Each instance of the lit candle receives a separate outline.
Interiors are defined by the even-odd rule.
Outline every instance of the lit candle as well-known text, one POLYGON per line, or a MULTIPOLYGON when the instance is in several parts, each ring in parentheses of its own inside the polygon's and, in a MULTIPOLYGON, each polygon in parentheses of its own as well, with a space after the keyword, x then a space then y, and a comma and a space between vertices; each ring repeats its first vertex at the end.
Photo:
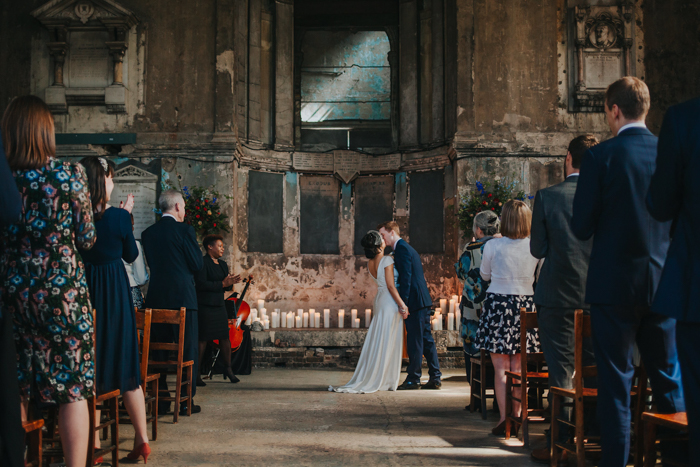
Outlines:
POLYGON ((457 295, 452 295, 451 299, 455 301, 457 305, 459 304, 460 300, 459 296, 457 295))
POLYGON ((344 326, 344 319, 345 311, 344 309, 340 309, 338 313, 338 328, 343 328, 344 326))
POLYGON ((302 317, 298 316, 296 316, 295 327, 297 328, 301 328, 302 326, 302 317))
POLYGON ((454 330, 454 313, 448 313, 447 322, 447 327, 449 331, 454 330))
POLYGON ((320 324, 321 316, 320 312, 316 312, 315 315, 315 326, 316 328, 320 328, 320 324))
POLYGON ((360 328, 360 319, 358 318, 357 317, 354 321, 354 327, 356 328, 360 328))
POLYGON ((252 313, 249 313, 249 314, 245 322, 245 323, 247 326, 251 326, 253 321, 253 317, 252 313))
POLYGON ((287 312, 282 312, 281 315, 281 328, 286 328, 287 318, 287 312))
POLYGON ((371 319, 371 309, 366 309, 365 312, 365 327, 369 328, 370 323, 371 319))
POLYGON ((265 319, 264 322, 264 328, 265 330, 269 330, 270 326, 270 321, 267 319, 265 319))
POLYGON ((262 299, 257 299, 258 309, 263 309, 265 305, 264 304, 265 301, 262 299))
POLYGON ((309 313, 305 312, 303 314, 303 327, 309 327, 309 313))
POLYGON ((357 319, 357 309, 351 309, 351 322, 354 323, 354 320, 357 319))
POLYGON ((456 300, 452 299, 450 299, 449 306, 449 313, 454 313, 454 311, 456 304, 456 300))
POLYGON ((290 329, 294 327, 294 316, 292 312, 289 312, 287 315, 287 328, 291 328, 290 329))
POLYGON ((458 332, 460 330, 461 322, 461 311, 459 306, 457 306, 455 310, 455 328, 458 332))
POLYGON ((253 308, 250 313, 250 314, 252 317, 252 318, 253 323, 258 316, 258 310, 254 308, 253 308))
POLYGON ((436 319, 432 319, 431 322, 431 329, 433 330, 437 330, 437 321, 436 319))
POLYGON ((447 299, 439 299, 440 309, 446 309, 447 305, 447 299))
POLYGON ((324 328, 330 328, 330 309, 324 309, 324 328))
POLYGON ((303 315, 303 309, 298 309, 297 311, 297 315, 298 317, 302 317, 303 315))

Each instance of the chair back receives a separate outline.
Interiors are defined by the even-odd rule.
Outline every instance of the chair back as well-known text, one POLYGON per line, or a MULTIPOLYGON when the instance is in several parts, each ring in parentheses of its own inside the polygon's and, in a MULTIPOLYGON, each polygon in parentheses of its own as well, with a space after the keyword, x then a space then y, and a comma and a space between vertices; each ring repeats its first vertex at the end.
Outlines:
POLYGON ((544 360, 543 354, 539 353, 535 354, 528 354, 527 349, 527 331, 538 328, 537 312, 527 312, 526 308, 520 308, 520 321, 521 325, 520 334, 521 353, 521 373, 522 381, 526 380, 528 365, 528 363, 542 363, 544 360))
POLYGON ((147 374, 149 353, 150 349, 150 340, 152 317, 152 310, 150 309, 141 310, 135 309, 135 319, 139 342, 140 364, 140 371, 142 384, 145 384, 147 374))
POLYGON ((584 339, 592 337, 591 323, 590 316, 585 314, 581 308, 575 311, 575 352, 574 357, 575 361, 574 370, 574 387, 578 397, 582 397, 584 385, 584 378, 593 377, 597 375, 597 366, 583 366, 583 347, 584 339))
MULTIPOLYGON (((152 313, 151 324, 173 324, 179 326, 178 340, 174 343, 152 342, 149 349, 150 351, 155 350, 177 351, 178 354, 177 361, 182 363, 184 355, 184 342, 185 330, 186 308, 182 306, 179 310, 163 309, 149 309, 152 313)), ((159 363, 157 362, 149 361, 149 363, 159 363)))

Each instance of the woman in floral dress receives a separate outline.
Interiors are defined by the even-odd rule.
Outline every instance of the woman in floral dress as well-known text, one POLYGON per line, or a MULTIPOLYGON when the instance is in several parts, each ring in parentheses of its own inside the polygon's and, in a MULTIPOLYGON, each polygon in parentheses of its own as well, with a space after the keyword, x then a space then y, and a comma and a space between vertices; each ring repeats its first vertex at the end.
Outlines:
POLYGON ((21 220, 2 231, 2 258, 0 262, 0 289, 3 310, 12 314, 17 355, 18 376, 25 417, 27 400, 31 398, 41 404, 59 404, 59 428, 66 465, 83 467, 86 461, 89 425, 87 399, 94 394, 94 365, 93 322, 83 263, 75 245, 88 250, 95 243, 95 230, 87 181, 81 165, 55 160, 55 139, 53 118, 47 105, 36 96, 22 96, 11 102, 2 118, 2 131, 7 159, 21 195, 23 206, 21 220))

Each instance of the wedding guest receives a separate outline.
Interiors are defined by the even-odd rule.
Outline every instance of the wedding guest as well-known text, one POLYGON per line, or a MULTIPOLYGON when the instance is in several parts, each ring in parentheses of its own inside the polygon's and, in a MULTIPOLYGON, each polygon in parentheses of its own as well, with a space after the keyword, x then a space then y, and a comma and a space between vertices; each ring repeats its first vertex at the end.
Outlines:
MULTIPOLYGON (((133 262, 137 257, 138 251, 131 227, 130 214, 134 202, 133 195, 129 196, 123 209, 108 205, 114 186, 114 168, 112 163, 101 157, 85 157, 80 162, 85 168, 91 193, 97 240, 90 251, 81 251, 86 265, 86 276, 95 315, 96 357, 96 392, 100 394, 119 389, 127 411, 134 427, 135 434, 132 452, 127 455, 128 459, 134 461, 143 456, 145 462, 150 452, 147 430, 144 393, 141 387, 140 374, 140 362, 134 308, 132 303, 128 277, 122 261, 133 262)), ((100 417, 99 410, 96 414, 96 424, 100 417)), ((99 445, 99 436, 94 441, 99 445)))
MULTIPOLYGON (((144 252, 140 241, 136 240, 138 255, 136 259, 131 263, 123 261, 129 281, 131 296, 134 307, 139 309, 143 308, 144 303, 144 299, 142 291, 142 287, 148 282, 149 276, 146 265, 144 252)), ((133 214, 130 213, 131 219, 132 231, 133 233, 134 221, 133 214)))
POLYGON ((581 241, 594 237, 588 271, 585 301, 590 304, 591 323, 599 382, 597 408, 601 422, 602 466, 622 466, 627 464, 630 442, 630 391, 634 374, 633 349, 636 342, 650 380, 655 402, 660 413, 673 413, 685 410, 675 338, 676 320, 652 311, 650 306, 659 280, 669 246, 671 222, 660 222, 653 219, 644 202, 656 164, 657 139, 646 127, 644 121, 650 106, 649 90, 644 82, 634 77, 624 77, 611 84, 606 91, 604 104, 607 121, 614 137, 589 149, 583 159, 573 207, 571 226, 573 232, 581 241))
POLYGON ((700 233, 700 184, 696 179, 700 162, 700 97, 670 108, 666 114, 659 137, 655 172, 652 177, 646 204, 651 215, 660 222, 674 220, 675 229, 657 291, 652 306, 652 311, 677 320, 676 336, 689 428, 690 459, 700 459, 700 338, 700 312, 698 294, 700 290, 700 253, 697 244, 700 233))
MULTIPOLYGON (((203 267, 202 256, 193 226, 183 223, 185 216, 185 203, 181 193, 174 190, 167 190, 160 195, 159 206, 163 214, 160 221, 146 229, 142 234, 143 247, 151 273, 151 277, 144 307, 155 309, 179 309, 183 307, 187 308, 185 330, 184 361, 193 361, 192 396, 196 394, 196 379, 198 374, 198 321, 197 312, 198 306, 194 279, 194 275, 203 267)), ((154 342, 174 342, 179 331, 177 325, 155 324, 152 328, 152 338, 154 342)), ((168 387, 165 373, 162 373, 159 382, 160 389, 167 391, 168 387)), ((159 409, 159 413, 168 413, 170 403, 162 403, 159 409)), ((184 402, 179 409, 181 415, 187 415, 187 406, 184 402)), ((192 402, 191 413, 199 413, 202 409, 192 402)), ((168 358, 158 358, 163 361, 168 358)))
MULTIPOLYGON (((0 301, 0 382, 0 411, 3 415, 4 423, 0 424, 0 465, 6 465, 12 467, 19 467, 23 465, 23 445, 24 433, 21 425, 20 396, 17 381, 17 357, 12 330, 12 316, 8 312, 4 312, 0 301)), ((1 135, 0 136, 0 228, 4 228, 19 221, 21 209, 21 198, 5 156, 1 135)))
MULTIPOLYGON (((207 235, 202 242, 206 252, 203 258, 203 268, 195 274, 195 280, 198 308, 199 346, 199 367, 201 368, 202 361, 208 341, 218 340, 224 367, 224 377, 228 377, 232 383, 236 383, 240 380, 234 375, 231 369, 231 343, 229 339, 228 317, 224 299, 224 292, 231 290, 233 285, 241 281, 240 275, 230 275, 228 265, 222 258, 224 251, 223 237, 219 235, 207 235)), ((197 385, 202 386, 206 385, 198 374, 197 385)))
MULTIPOLYGON (((505 435, 506 401, 506 371, 520 372, 520 351, 539 352, 539 344, 536 330, 528 332, 528 349, 520 349, 520 308, 534 311, 533 284, 538 260, 531 255, 529 238, 532 212, 523 201, 509 200, 503 207, 501 218, 501 232, 503 238, 492 239, 485 245, 481 262, 480 275, 484 281, 490 281, 485 298, 477 331, 475 347, 490 352, 495 374, 495 392, 500 414, 499 424, 491 431, 496 436, 505 435)), ((519 416, 520 404, 514 400, 512 408, 514 416, 519 416)))
MULTIPOLYGON (((534 297, 537 308, 540 341, 549 372, 548 386, 569 389, 573 387, 575 334, 574 329, 575 309, 582 309, 588 312, 589 307, 584 298, 592 240, 582 241, 575 237, 570 227, 575 192, 578 182, 581 160, 588 149, 599 143, 593 135, 580 135, 570 142, 564 164, 566 178, 564 182, 538 191, 535 197, 532 221, 530 251, 535 258, 545 259, 539 275, 534 297)), ((547 448, 532 450, 532 457, 539 462, 550 462, 550 440, 547 436, 547 448)), ((591 339, 585 339, 583 361, 586 366, 595 365, 591 339)), ((570 420, 571 407, 562 407, 560 414, 553 415, 566 420, 570 420)), ((559 442, 568 442, 570 435, 567 429, 561 429, 559 442)), ((595 418, 589 416, 585 421, 587 430, 594 430, 595 418)))
MULTIPOLYGON (((94 349, 92 335, 93 321, 83 262, 76 246, 88 251, 96 241, 88 183, 81 165, 57 161, 53 117, 47 105, 37 96, 23 96, 14 99, 5 110, 1 125, 7 159, 22 199, 22 215, 19 219, 13 216, 12 224, 3 230, 2 241, 5 262, 0 279, 3 311, 13 318, 16 349, 16 369, 22 401, 22 416, 26 419, 27 404, 30 398, 39 404, 59 404, 58 422, 65 462, 68 467, 84 467, 87 459, 89 426, 87 398, 94 395, 94 349)), ((3 379, 1 385, 12 384, 12 380, 3 379)))
MULTIPOLYGON (((460 304, 461 316, 461 336, 463 340, 464 351, 467 358, 477 356, 480 351, 475 345, 475 339, 482 307, 482 302, 486 297, 486 293, 489 283, 481 278, 480 271, 484 247, 498 232, 500 227, 500 221, 497 215, 492 211, 482 211, 475 215, 473 221, 473 228, 474 238, 465 248, 459 260, 455 265, 456 272, 459 279, 464 281, 462 296, 460 304)), ((467 380, 470 381, 470 366, 467 362, 466 367, 467 380)))

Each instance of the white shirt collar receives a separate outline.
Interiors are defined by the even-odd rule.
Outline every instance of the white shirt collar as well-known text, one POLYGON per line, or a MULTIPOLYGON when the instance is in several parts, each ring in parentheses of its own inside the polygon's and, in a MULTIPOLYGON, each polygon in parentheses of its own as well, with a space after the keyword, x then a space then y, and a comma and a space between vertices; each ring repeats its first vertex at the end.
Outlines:
POLYGON ((177 222, 177 219, 172 214, 166 213, 164 214, 162 214, 162 218, 169 217, 170 217, 176 220, 177 222))
POLYGON ((392 249, 395 250, 396 248, 396 246, 401 239, 400 236, 394 243, 392 246, 392 249))
POLYGON ((633 122, 625 125, 618 130, 618 135, 624 131, 631 128, 647 128, 644 122, 633 122))
POLYGON ((573 173, 569 174, 566 178, 569 178, 574 176, 578 176, 581 174, 578 172, 573 173))

